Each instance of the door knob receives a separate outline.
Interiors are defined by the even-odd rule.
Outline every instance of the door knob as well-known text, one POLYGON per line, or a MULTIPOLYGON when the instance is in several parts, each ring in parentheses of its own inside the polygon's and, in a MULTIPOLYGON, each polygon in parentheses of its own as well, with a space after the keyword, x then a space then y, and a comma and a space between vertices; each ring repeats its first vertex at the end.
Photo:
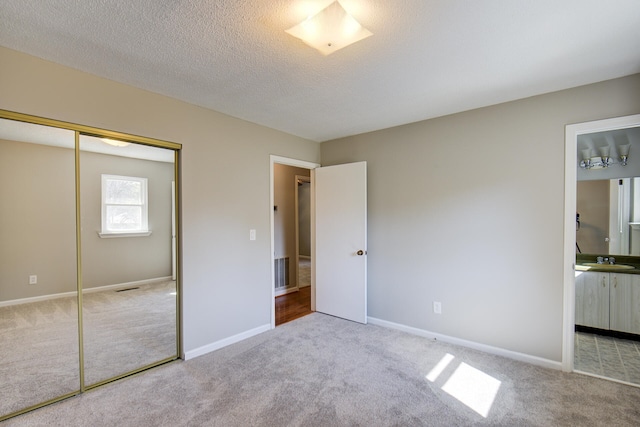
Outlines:
POLYGON ((362 250, 358 250, 357 253, 358 256, 360 256, 364 255, 365 252, 362 250))

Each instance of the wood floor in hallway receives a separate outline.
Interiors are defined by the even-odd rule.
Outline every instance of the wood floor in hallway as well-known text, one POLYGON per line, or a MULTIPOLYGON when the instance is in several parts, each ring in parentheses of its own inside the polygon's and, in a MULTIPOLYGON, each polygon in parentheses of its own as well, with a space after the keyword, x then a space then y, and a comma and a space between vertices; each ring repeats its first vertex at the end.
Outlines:
POLYGON ((276 326, 304 316, 311 313, 311 310, 310 285, 299 289, 299 291, 280 296, 275 298, 275 322, 276 326))

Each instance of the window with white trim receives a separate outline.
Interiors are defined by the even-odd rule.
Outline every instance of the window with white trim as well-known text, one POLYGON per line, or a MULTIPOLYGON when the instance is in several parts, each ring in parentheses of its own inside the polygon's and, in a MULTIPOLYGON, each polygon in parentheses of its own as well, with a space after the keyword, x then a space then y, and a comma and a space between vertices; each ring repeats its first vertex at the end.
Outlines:
POLYGON ((102 230, 101 237, 113 237, 125 235, 149 235, 148 222, 148 207, 147 178, 133 177, 102 174, 102 230))

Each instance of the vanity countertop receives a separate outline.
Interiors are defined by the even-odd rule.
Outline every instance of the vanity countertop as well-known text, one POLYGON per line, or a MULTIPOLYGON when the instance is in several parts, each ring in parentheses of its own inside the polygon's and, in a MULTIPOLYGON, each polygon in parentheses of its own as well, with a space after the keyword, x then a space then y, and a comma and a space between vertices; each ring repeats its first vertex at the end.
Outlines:
MULTIPOLYGON (((604 272, 624 274, 640 274, 640 266, 630 266, 634 268, 615 268, 615 266, 609 266, 605 264, 601 267, 597 266, 589 265, 576 264, 575 269, 577 271, 583 271, 604 272)), ((624 264, 625 266, 628 264, 624 264)))
POLYGON ((596 259, 598 255, 578 254, 576 257, 575 271, 585 271, 604 272, 626 274, 640 274, 640 257, 632 256, 615 256, 615 264, 611 265, 607 264, 597 264, 596 259))

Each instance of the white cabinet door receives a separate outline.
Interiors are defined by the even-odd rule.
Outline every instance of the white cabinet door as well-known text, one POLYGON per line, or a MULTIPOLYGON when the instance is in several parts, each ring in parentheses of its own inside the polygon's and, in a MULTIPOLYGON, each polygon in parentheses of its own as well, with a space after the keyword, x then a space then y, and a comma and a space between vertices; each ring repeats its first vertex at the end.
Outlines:
POLYGON ((640 275, 620 274, 610 273, 610 329, 618 331, 631 333, 640 334, 640 275))
POLYGON ((576 278, 576 324, 591 327, 603 329, 609 329, 610 324, 609 321, 609 273, 591 272, 585 272, 576 278))

